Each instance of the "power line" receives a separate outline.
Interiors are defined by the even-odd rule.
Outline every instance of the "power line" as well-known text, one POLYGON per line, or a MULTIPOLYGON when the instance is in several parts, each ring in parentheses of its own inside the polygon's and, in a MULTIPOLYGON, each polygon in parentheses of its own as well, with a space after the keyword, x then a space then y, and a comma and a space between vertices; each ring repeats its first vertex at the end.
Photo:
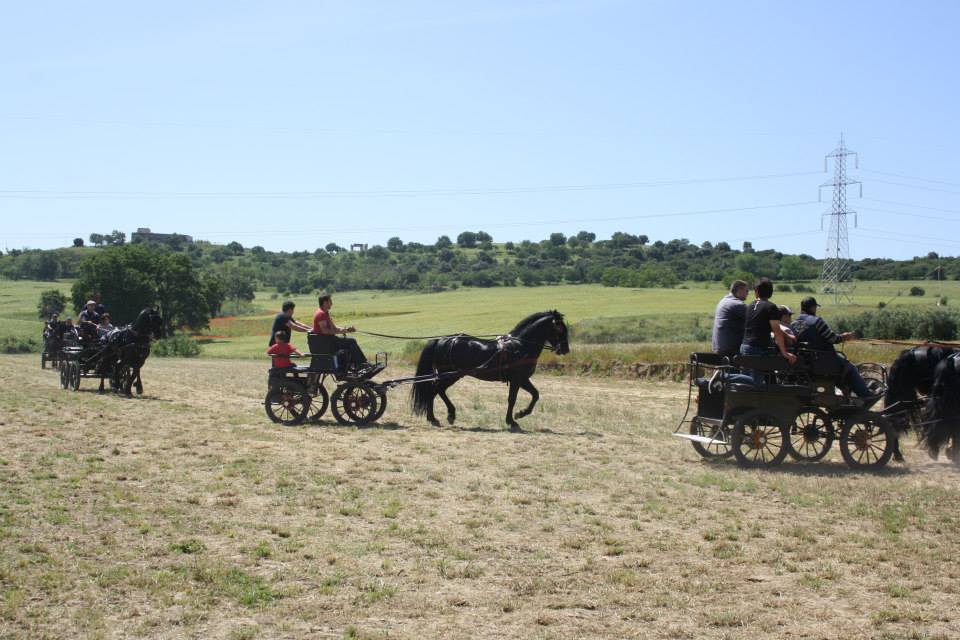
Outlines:
POLYGON ((958 222, 957 218, 952 218, 940 216, 936 216, 921 214, 916 214, 880 208, 862 207, 858 207, 859 210, 886 213, 902 216, 943 221, 958 222))
POLYGON ((485 188, 481 187, 433 189, 388 189, 357 191, 222 192, 104 191, 30 190, 0 190, 0 199, 69 199, 73 200, 92 199, 98 200, 109 199, 298 199, 343 198, 493 195, 625 189, 761 180, 813 175, 818 172, 797 172, 780 174, 638 182, 526 186, 485 188))
POLYGON ((879 175, 883 175, 911 180, 926 182, 948 186, 955 186, 960 187, 960 183, 957 183, 919 177, 906 175, 897 173, 888 172, 866 169, 859 169, 860 171, 879 175))
POLYGON ((871 183, 877 183, 903 187, 927 191, 960 195, 960 191, 930 187, 899 182, 877 179, 873 179, 871 183))
MULTIPOLYGON (((817 201, 804 201, 742 207, 672 212, 660 212, 623 216, 560 219, 496 223, 484 222, 456 222, 457 229, 472 228, 496 228, 559 225, 579 223, 629 221, 636 220, 736 213, 814 205, 817 201)), ((245 236, 327 234, 368 234, 423 230, 436 230, 445 228, 435 225, 389 227, 301 229, 291 229, 287 230, 270 228, 241 231, 193 231, 192 236, 245 236)), ((64 233, 50 234, 25 234, 21 235, 3 234, 0 238, 58 238, 65 237, 64 233)))
POLYGON ((879 199, 869 198, 862 198, 868 201, 894 205, 898 206, 944 212, 960 214, 960 210, 952 209, 947 209, 907 203, 879 199))
POLYGON ((881 229, 863 228, 863 230, 873 233, 889 234, 897 237, 898 238, 903 236, 911 238, 921 239, 941 243, 956 244, 960 245, 960 240, 949 240, 942 237, 933 237, 915 234, 889 231, 881 229))

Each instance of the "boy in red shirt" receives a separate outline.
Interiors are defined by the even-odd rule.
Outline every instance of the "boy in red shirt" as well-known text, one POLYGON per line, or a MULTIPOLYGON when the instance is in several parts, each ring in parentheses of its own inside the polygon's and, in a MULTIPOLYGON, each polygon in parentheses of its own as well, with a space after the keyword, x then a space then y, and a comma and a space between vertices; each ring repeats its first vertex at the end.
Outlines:
POLYGON ((275 334, 275 343, 269 347, 266 353, 272 356, 273 365, 273 369, 284 369, 293 368, 294 366, 289 356, 292 355, 303 356, 300 352, 288 342, 287 336, 284 331, 277 331, 275 334))

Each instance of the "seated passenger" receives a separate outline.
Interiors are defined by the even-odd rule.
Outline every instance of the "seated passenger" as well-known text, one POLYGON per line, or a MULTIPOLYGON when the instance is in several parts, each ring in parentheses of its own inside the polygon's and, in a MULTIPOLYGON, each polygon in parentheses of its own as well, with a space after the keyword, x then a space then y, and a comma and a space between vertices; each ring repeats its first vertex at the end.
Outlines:
POLYGON ((293 345, 288 342, 288 337, 284 331, 277 331, 274 337, 274 344, 267 349, 266 353, 273 356, 272 361, 273 365, 271 371, 281 373, 285 370, 293 370, 294 365, 289 356, 291 355, 303 356, 293 345))
POLYGON ((109 313, 104 313, 100 318, 100 322, 97 326, 97 331, 101 342, 104 342, 111 332, 112 333, 115 329, 115 328, 110 321, 110 317, 109 313))
POLYGON ((746 282, 739 280, 734 280, 731 284, 729 293, 718 302, 715 312, 712 334, 712 351, 723 356, 730 357, 739 353, 744 333, 744 327, 746 306, 744 302, 748 294, 749 289, 746 282))
MULTIPOLYGON (((756 300, 747 306, 746 314, 744 336, 740 351, 741 355, 767 355, 772 342, 779 352, 792 366, 796 361, 796 356, 787 350, 784 335, 780 327, 780 311, 777 305, 769 301, 773 293, 773 284, 768 278, 761 278, 755 288, 756 300)), ((764 380, 764 373, 759 371, 750 371, 754 384, 762 384, 764 380)))
POLYGON ((319 296, 319 307, 314 316, 313 325, 313 333, 326 336, 335 336, 336 350, 342 350, 347 352, 349 359, 348 368, 361 369, 370 364, 355 339, 346 338, 345 334, 356 331, 355 327, 337 327, 329 313, 332 304, 332 295, 324 293, 319 296), (337 334, 344 334, 345 337, 337 337, 337 334))
POLYGON ((81 311, 78 318, 79 322, 91 322, 96 325, 100 320, 100 315, 96 310, 97 303, 93 300, 88 300, 84 307, 81 311))
MULTIPOLYGON (((801 313, 792 325, 799 343, 805 343, 806 348, 817 351, 830 353, 839 358, 834 347, 835 344, 856 339, 855 333, 849 332, 838 334, 831 330, 824 320, 817 315, 819 305, 814 297, 806 297, 801 302, 801 313)), ((843 359, 845 371, 842 382, 847 386, 866 404, 873 404, 880 396, 871 394, 864 380, 854 364, 848 360, 843 359)))
POLYGON ((62 327, 61 339, 75 339, 79 337, 79 335, 76 327, 71 316, 67 316, 65 323, 62 327))
POLYGON ((792 311, 787 305, 779 305, 780 315, 779 323, 782 332, 783 332, 788 350, 795 352, 797 341, 796 335, 790 325, 792 321, 792 311))

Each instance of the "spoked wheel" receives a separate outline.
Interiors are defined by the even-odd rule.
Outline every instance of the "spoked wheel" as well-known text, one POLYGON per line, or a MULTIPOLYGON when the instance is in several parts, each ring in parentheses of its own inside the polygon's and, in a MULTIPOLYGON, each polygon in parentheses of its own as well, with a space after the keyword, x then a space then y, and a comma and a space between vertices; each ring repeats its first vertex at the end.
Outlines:
POLYGON ((80 363, 72 360, 69 364, 70 376, 69 387, 74 391, 78 391, 80 386, 81 374, 80 363))
POLYGON ((717 458, 718 459, 727 458, 733 455, 733 450, 731 446, 731 435, 728 423, 724 423, 718 426, 704 422, 696 416, 691 419, 690 428, 690 434, 697 436, 713 439, 713 443, 706 443, 690 440, 694 448, 702 457, 709 459, 717 458))
POLYGON ((325 387, 320 383, 317 388, 317 395, 312 397, 311 402, 306 420, 312 424, 318 424, 328 408, 330 399, 329 394, 325 387))
POLYGON ((387 407, 387 398, 386 389, 381 386, 377 386, 374 388, 377 395, 378 401, 378 405, 375 414, 369 422, 374 422, 380 419, 384 413, 387 407))
POLYGON ((69 386, 68 381, 68 377, 67 368, 68 362, 64 360, 60 360, 58 364, 59 378, 59 385, 61 389, 66 390, 69 386))
POLYGON ((893 431, 879 416, 867 415, 852 416, 845 420, 840 435, 840 450, 843 458, 850 467, 857 469, 872 470, 881 468, 887 464, 893 454, 895 438, 893 431))
POLYGON ((264 401, 265 412, 273 422, 289 426, 299 425, 307 418, 311 403, 311 397, 307 392, 293 389, 288 387, 284 387, 269 390, 264 401))
POLYGON ((377 418, 378 404, 377 394, 370 385, 363 383, 349 383, 339 386, 334 392, 331 399, 331 409, 337 422, 342 425, 350 425, 363 426, 377 418))
POLYGON ((816 461, 822 459, 829 451, 835 438, 834 428, 831 420, 825 412, 815 407, 808 407, 800 410, 790 428, 789 455, 797 461, 816 461))
POLYGON ((886 391, 885 373, 883 367, 877 363, 862 363, 857 365, 857 369, 861 376, 864 380, 871 395, 881 394, 886 391))
POLYGON ((116 391, 119 393, 124 392, 129 388, 128 385, 132 387, 134 375, 133 368, 125 365, 121 367, 117 374, 117 381, 118 385, 116 391))
POLYGON ((741 465, 747 467, 767 467, 781 464, 787 455, 789 447, 789 429, 774 416, 762 411, 750 411, 738 419, 733 432, 732 445, 734 454, 741 465))

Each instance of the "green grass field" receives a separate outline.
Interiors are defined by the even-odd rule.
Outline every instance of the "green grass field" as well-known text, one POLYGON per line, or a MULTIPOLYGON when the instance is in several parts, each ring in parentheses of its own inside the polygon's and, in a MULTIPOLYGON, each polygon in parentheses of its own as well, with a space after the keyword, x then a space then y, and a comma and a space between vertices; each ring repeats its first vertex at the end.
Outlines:
MULTIPOLYGON (((702 337, 709 335, 712 311, 725 290, 717 283, 689 283, 680 289, 634 289, 581 285, 477 289, 464 288, 440 293, 361 291, 336 294, 333 315, 338 323, 377 333, 407 336, 423 336, 461 332, 476 334, 505 333, 528 313, 555 308, 565 313, 569 324, 588 323, 611 319, 640 325, 650 335, 639 344, 634 335, 630 344, 576 345, 569 360, 581 368, 599 359, 635 362, 683 361, 690 350, 703 347, 702 337)), ((261 290, 251 306, 252 315, 214 319, 204 341, 204 356, 218 358, 246 358, 260 356, 265 348, 273 314, 279 310, 283 298, 261 290)), ((888 302, 891 307, 906 305, 933 306, 939 294, 960 302, 960 282, 858 282, 855 305, 832 306, 823 295, 824 316, 876 309, 879 302, 888 302), (914 283, 926 289, 925 297, 911 297, 905 293, 914 283)), ((50 283, 0 280, 0 339, 8 335, 37 338, 41 327, 35 311, 40 291, 55 287, 69 293, 69 282, 50 283)), ((361 335, 357 336, 367 352, 387 351, 396 356, 402 352, 406 342, 361 335)), ((300 320, 309 323, 317 302, 313 294, 294 296, 300 320)), ((804 293, 785 292, 775 295, 774 300, 797 308, 804 293)), ((881 349, 879 355, 861 345, 864 358, 886 358, 897 350, 881 349)), ((293 343, 305 349, 305 337, 296 335, 293 343)))
POLYGON ((225 640, 451 638, 538 640, 576 638, 707 640, 811 638, 947 640, 960 637, 960 493, 957 467, 944 459, 932 462, 910 437, 903 442, 907 465, 892 464, 879 474, 850 471, 836 447, 818 464, 787 462, 775 470, 746 470, 729 461, 704 462, 687 442, 670 436, 686 403, 686 385, 662 382, 536 376, 542 400, 517 434, 504 428, 505 386, 466 379, 451 389, 459 421, 436 429, 410 413, 406 388, 390 391, 388 409, 380 422, 361 429, 337 426, 328 415, 318 426, 282 427, 268 422, 262 406, 266 379, 261 362, 150 358, 144 370, 145 395, 133 399, 97 394, 92 380, 84 380, 79 392, 61 391, 54 372, 41 370, 33 355, 0 357, 0 638, 73 639, 196 638, 225 640))

